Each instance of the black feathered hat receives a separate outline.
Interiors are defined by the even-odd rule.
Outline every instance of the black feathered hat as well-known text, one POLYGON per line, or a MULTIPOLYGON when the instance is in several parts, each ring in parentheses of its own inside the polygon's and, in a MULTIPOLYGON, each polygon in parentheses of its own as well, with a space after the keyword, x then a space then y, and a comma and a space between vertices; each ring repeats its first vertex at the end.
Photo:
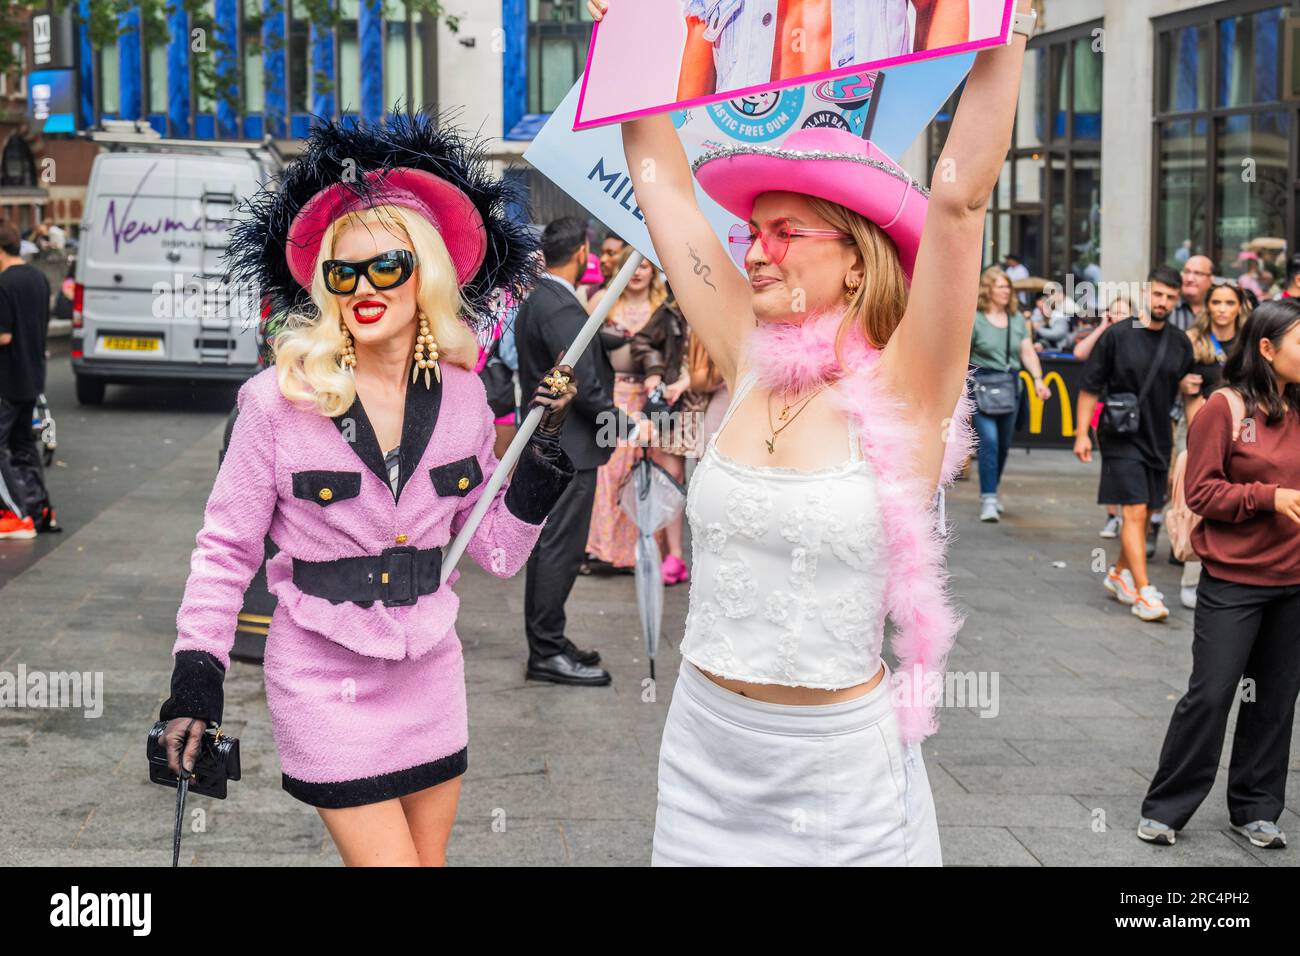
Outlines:
POLYGON ((427 113, 396 114, 383 123, 328 121, 316 116, 301 154, 244 204, 243 214, 231 226, 226 256, 228 280, 268 297, 271 314, 317 310, 308 295, 320 243, 330 222, 346 212, 388 203, 414 209, 432 222, 451 254, 465 298, 474 311, 465 318, 478 333, 490 322, 489 307, 496 292, 507 289, 520 300, 540 277, 540 267, 534 254, 540 244, 528 225, 509 219, 505 206, 511 202, 527 207, 520 189, 508 179, 494 176, 479 144, 427 113))

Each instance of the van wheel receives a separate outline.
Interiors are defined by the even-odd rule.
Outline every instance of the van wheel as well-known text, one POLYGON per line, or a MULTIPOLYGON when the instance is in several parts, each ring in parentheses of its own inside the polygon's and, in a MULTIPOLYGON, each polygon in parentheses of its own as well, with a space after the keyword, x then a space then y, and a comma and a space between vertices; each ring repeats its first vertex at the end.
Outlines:
POLYGON ((84 376, 77 376, 75 380, 77 402, 82 405, 99 405, 104 401, 107 383, 103 380, 84 376))

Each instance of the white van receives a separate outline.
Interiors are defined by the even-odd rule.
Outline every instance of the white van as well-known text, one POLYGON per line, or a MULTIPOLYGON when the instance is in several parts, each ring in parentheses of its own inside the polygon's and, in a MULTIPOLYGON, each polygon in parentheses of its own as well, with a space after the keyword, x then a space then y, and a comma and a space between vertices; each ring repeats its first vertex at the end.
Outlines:
POLYGON ((76 266, 71 354, 79 403, 102 403, 108 383, 193 382, 239 382, 257 371, 261 304, 255 297, 234 295, 222 281, 227 230, 237 204, 254 193, 272 173, 272 163, 254 150, 168 146, 165 140, 156 145, 105 152, 95 158, 88 185, 76 266))

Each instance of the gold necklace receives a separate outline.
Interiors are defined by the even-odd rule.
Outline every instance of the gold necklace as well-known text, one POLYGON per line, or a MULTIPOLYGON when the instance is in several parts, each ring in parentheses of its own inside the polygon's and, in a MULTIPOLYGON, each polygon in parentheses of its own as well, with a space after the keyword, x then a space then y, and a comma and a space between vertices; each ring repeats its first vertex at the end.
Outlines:
POLYGON ((764 439, 769 454, 774 454, 776 437, 796 419, 814 398, 830 384, 826 383, 822 385, 800 403, 796 411, 791 415, 791 403, 786 403, 778 417, 783 423, 779 428, 772 423, 771 395, 767 404, 767 412, 770 429, 772 433, 770 439, 764 439))

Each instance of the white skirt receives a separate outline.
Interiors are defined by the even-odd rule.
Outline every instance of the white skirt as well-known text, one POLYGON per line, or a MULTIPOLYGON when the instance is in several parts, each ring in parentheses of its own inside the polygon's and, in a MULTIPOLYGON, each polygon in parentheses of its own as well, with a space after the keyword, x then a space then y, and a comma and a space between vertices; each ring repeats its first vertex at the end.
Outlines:
POLYGON ((865 696, 845 702, 810 706, 775 704, 754 700, 714 684, 687 660, 683 660, 665 724, 658 766, 658 803, 651 865, 717 866, 724 865, 824 866, 871 865, 941 866, 942 862, 933 797, 919 747, 903 747, 890 697, 890 673, 865 696))

